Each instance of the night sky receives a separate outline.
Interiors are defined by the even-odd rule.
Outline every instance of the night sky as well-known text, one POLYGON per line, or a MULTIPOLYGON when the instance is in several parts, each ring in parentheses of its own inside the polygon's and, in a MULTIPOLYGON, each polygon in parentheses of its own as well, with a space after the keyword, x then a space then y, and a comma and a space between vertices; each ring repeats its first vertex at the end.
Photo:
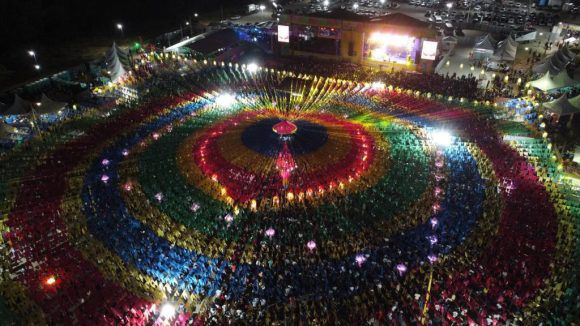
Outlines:
POLYGON ((191 15, 194 11, 205 12, 219 9, 220 3, 229 8, 233 4, 240 5, 246 1, 225 0, 62 0, 1 0, 0 5, 0 10, 2 17, 0 21, 0 30, 3 34, 3 46, 14 45, 37 41, 70 39, 72 37, 89 37, 106 35, 114 32, 113 23, 117 21, 123 21, 129 28, 147 32, 149 26, 159 26, 172 20, 179 21, 186 19, 186 15, 191 15))
POLYGON ((0 81, 0 89, 39 77, 38 73, 34 71, 32 59, 25 54, 30 49, 37 51, 39 63, 43 66, 41 74, 54 73, 61 70, 93 59, 103 49, 98 47, 110 46, 111 42, 120 38, 119 32, 115 27, 118 22, 124 23, 125 42, 137 40, 141 37, 146 40, 170 31, 177 30, 186 20, 190 20, 195 12, 199 13, 201 18, 207 18, 212 11, 219 19, 220 7, 224 6, 225 16, 242 13, 245 8, 244 4, 257 2, 250 0, 0 0, 0 81))

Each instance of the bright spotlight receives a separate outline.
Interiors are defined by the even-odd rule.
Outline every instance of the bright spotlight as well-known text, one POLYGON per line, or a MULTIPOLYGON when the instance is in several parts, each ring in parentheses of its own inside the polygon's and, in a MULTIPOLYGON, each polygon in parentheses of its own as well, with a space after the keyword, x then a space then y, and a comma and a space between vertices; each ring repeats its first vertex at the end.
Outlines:
POLYGON ((220 106, 225 107, 227 107, 233 105, 235 102, 235 98, 232 94, 226 93, 220 95, 215 99, 215 103, 220 106))
POLYGON ((258 65, 255 63, 251 63, 247 65, 247 69, 250 73, 254 73, 257 72, 258 68, 258 65))
POLYGON ((371 88, 376 91, 380 91, 385 89, 386 86, 385 83, 381 82, 374 82, 371 84, 371 88))
POLYGON ((452 144, 453 139, 452 135, 446 130, 436 130, 431 133, 431 137, 434 143, 441 146, 448 146, 452 144))
POLYGON ((161 307, 160 316, 164 318, 169 319, 174 317, 176 312, 175 306, 174 306, 170 303, 166 303, 161 307))
POLYGON ((324 0, 323 3, 324 6, 327 7, 329 6, 329 0, 324 0))
POLYGON ((353 5, 353 9, 356 10, 360 7, 359 6, 358 3, 354 3, 353 5))

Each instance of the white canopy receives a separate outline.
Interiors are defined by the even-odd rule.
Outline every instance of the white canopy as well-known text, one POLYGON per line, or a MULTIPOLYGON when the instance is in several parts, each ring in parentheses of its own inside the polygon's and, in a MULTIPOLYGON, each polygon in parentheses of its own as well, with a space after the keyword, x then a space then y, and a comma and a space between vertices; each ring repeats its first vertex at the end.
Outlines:
POLYGON ((551 77, 549 72, 547 72, 540 78, 531 82, 530 81, 530 85, 540 90, 544 91, 548 91, 565 87, 571 86, 577 84, 577 82, 573 80, 568 76, 566 71, 561 71, 557 76, 551 77))
POLYGON ((116 82, 123 77, 126 73, 126 67, 130 64, 129 61, 128 54, 126 53, 117 46, 114 42, 107 55, 105 62, 106 68, 112 82, 116 82))
POLYGON ((580 95, 578 95, 572 98, 568 99, 569 103, 573 105, 575 107, 580 108, 580 95))
POLYGON ((511 35, 504 40, 499 43, 497 49, 494 54, 493 58, 496 60, 514 61, 516 56, 517 50, 517 43, 511 35))
POLYGON ((580 112, 580 108, 574 107, 569 101, 566 94, 564 94, 557 99, 547 103, 543 105, 546 111, 552 113, 556 114, 560 116, 564 116, 569 115, 580 112))
POLYGON ((560 73, 553 77, 554 83, 559 86, 562 87, 567 87, 576 85, 578 82, 569 77, 569 76, 566 70, 564 70, 560 72, 560 73))
POLYGON ((476 40, 473 50, 475 51, 484 52, 493 52, 495 48, 496 43, 497 43, 490 34, 485 34, 487 35, 482 36, 477 39, 476 40))
POLYGON ((67 103, 55 101, 49 98, 43 93, 40 105, 35 108, 36 113, 40 114, 44 114, 55 113, 61 110, 66 107, 67 103))
POLYGON ((4 115, 22 115, 30 113, 31 109, 31 104, 27 101, 23 99, 17 94, 15 94, 14 99, 14 103, 3 112, 1 113, 4 115))

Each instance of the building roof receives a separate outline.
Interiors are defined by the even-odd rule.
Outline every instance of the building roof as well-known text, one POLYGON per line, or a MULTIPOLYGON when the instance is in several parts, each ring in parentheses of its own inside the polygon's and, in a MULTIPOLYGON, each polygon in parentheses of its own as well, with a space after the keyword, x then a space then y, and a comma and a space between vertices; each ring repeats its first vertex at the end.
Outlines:
POLYGON ((403 27, 422 28, 427 28, 430 24, 401 13, 394 13, 383 16, 374 17, 356 14, 356 13, 343 9, 336 9, 330 12, 311 13, 305 16, 351 21, 372 23, 394 25, 403 27))
POLYGON ((228 28, 210 34, 203 38, 193 43, 186 45, 191 49, 201 53, 205 55, 211 54, 223 48, 227 48, 239 42, 238 36, 234 30, 230 28, 228 28))

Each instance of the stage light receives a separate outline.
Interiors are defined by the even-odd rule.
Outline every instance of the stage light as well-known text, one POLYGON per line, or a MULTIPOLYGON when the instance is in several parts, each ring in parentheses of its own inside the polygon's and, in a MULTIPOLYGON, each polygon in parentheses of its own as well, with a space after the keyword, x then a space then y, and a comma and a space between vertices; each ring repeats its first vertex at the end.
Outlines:
POLYGON ((380 0, 381 5, 382 4, 385 4, 385 0, 380 0))
POLYGON ((49 276, 45 281, 45 284, 50 285, 54 285, 56 282, 56 277, 53 275, 49 276))
POLYGON ((330 6, 329 5, 329 0, 324 0, 323 5, 326 7, 330 6))
POLYGON ((233 105, 235 102, 235 98, 232 94, 226 93, 220 95, 215 99, 215 103, 220 106, 225 107, 227 107, 233 105))
POLYGON ((162 307, 160 311, 160 316, 167 319, 170 319, 174 317, 176 312, 175 306, 170 303, 165 303, 162 307))
POLYGON ((101 176, 101 180, 103 183, 107 183, 109 179, 109 176, 107 175, 103 175, 101 176))
POLYGON ((431 138, 434 143, 441 146, 445 147, 451 145, 453 138, 449 131, 445 130, 436 130, 431 132, 431 138))
POLYGON ((354 3, 353 5, 353 9, 356 10, 360 7, 359 6, 358 3, 354 3))
POLYGON ((110 162, 109 160, 105 158, 105 159, 102 160, 101 163, 103 166, 108 166, 110 162))
POLYGON ((450 2, 446 4, 446 6, 449 10, 450 9, 453 7, 453 3, 450 3, 450 2))
POLYGON ((366 261, 366 257, 364 255, 360 254, 359 254, 357 255, 356 255, 355 259, 356 263, 360 266, 366 261))
POLYGON ((436 218, 432 218, 431 217, 430 222, 432 226, 432 228, 435 228, 439 222, 438 221, 436 218))
POLYGON ((250 73, 254 73, 257 72, 259 67, 258 66, 256 63, 251 63, 247 65, 247 69, 250 73))
POLYGON ((431 254, 427 257, 429 261, 432 264, 437 261, 437 256, 433 254, 431 254))
POLYGON ((265 231, 265 235, 269 237, 270 238, 272 238, 275 234, 275 230, 273 228, 269 228, 265 231))
POLYGON ((315 241, 311 240, 309 241, 308 241, 307 245, 308 249, 312 251, 313 250, 317 247, 315 246, 317 246, 315 241))
POLYGON ((401 263, 402 264, 398 264, 396 267, 400 275, 403 276, 401 275, 407 271, 407 269, 406 265, 401 263))
POLYGON ((41 69, 40 65, 36 64, 35 66, 34 64, 34 68, 37 70, 40 70, 41 69))
POLYGON ((33 50, 29 50, 28 52, 29 56, 34 57, 35 57, 35 52, 33 50))
POLYGON ((154 196, 157 201, 160 202, 163 200, 163 195, 160 191, 159 193, 156 193, 155 196, 154 196))

